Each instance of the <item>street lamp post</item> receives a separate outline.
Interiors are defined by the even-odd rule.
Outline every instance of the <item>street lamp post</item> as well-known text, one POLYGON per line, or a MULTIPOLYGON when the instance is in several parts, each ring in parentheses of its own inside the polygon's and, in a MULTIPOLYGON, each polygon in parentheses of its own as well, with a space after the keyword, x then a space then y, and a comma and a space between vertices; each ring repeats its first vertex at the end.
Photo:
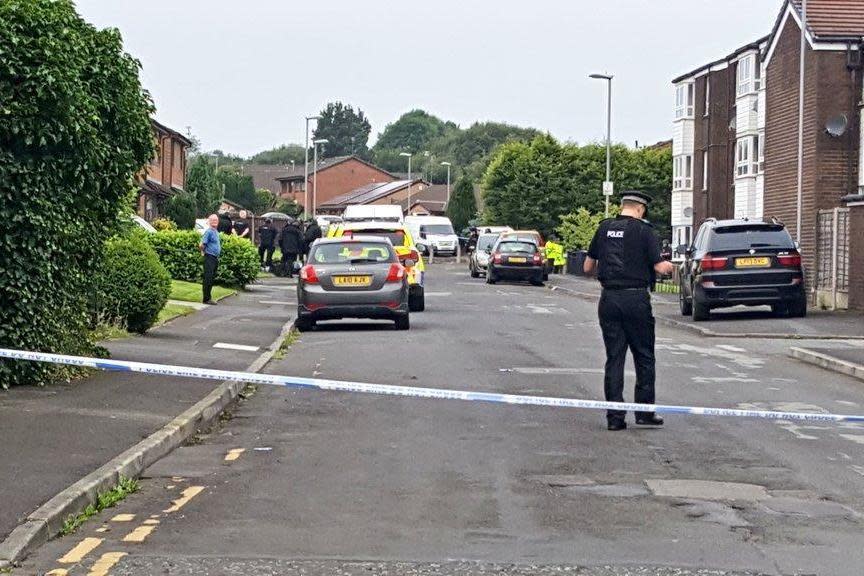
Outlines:
POLYGON ((411 170, 412 154, 407 152, 401 152, 400 156, 408 158, 408 182, 409 180, 408 189, 408 203, 407 210, 410 216, 411 204, 412 187, 411 170))
POLYGON ((450 185, 451 167, 451 163, 446 161, 439 164, 443 166, 446 166, 447 170, 447 179, 446 198, 445 209, 449 207, 450 195, 450 185))
POLYGON ((308 187, 308 166, 309 156, 308 152, 309 146, 309 120, 316 120, 320 119, 320 116, 309 116, 305 118, 305 124, 306 128, 305 135, 305 153, 304 176, 304 220, 308 215, 309 198, 308 187))
POLYGON ((330 140, 324 139, 313 140, 314 155, 313 166, 313 182, 312 205, 312 216, 315 217, 317 210, 316 206, 317 202, 317 176, 318 154, 318 146, 322 144, 327 144, 330 140))
POLYGON ((606 147, 606 178, 604 184, 604 188, 603 192, 605 201, 605 217, 609 217, 609 199, 612 193, 611 186, 611 109, 612 103, 611 96, 613 75, 603 74, 590 74, 589 77, 593 79, 601 79, 607 81, 607 124, 606 147), (606 186, 610 186, 610 189, 606 190, 606 186))

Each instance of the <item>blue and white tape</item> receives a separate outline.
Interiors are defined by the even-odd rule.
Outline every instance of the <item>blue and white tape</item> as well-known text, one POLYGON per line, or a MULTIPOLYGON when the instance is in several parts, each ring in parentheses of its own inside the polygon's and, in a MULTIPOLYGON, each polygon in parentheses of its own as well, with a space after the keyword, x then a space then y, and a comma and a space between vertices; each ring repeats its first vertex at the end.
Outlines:
POLYGON ((160 376, 179 377, 244 382, 277 386, 420 398, 473 401, 514 405, 526 405, 597 410, 616 410, 650 412, 665 414, 678 414, 818 422, 864 422, 864 416, 821 413, 790 412, 662 405, 635 404, 553 397, 520 395, 388 385, 231 371, 218 370, 181 366, 102 359, 0 348, 0 358, 27 361, 43 362, 113 371, 125 371, 160 376))

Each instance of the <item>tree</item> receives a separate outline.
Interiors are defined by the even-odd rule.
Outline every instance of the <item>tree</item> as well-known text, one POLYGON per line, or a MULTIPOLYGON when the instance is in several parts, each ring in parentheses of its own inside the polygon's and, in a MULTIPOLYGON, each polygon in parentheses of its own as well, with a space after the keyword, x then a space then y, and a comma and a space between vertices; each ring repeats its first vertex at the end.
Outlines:
POLYGON ((220 167, 216 174, 220 189, 224 191, 223 197, 251 211, 258 201, 252 177, 248 175, 244 175, 239 167, 231 166, 220 167))
POLYGON ((370 154, 367 145, 371 129, 371 125, 362 110, 358 109, 356 113, 352 106, 337 102, 328 104, 320 113, 320 118, 313 133, 315 140, 322 139, 327 139, 328 143, 322 146, 318 156, 326 158, 347 155, 355 155, 365 158, 370 154))
POLYGON ((294 164, 302 165, 305 161, 305 150, 302 145, 294 144, 287 144, 268 150, 263 151, 256 154, 249 158, 249 162, 262 164, 290 166, 293 160, 294 164))
MULTIPOLYGON (((70 0, 4 0, 0 5, 0 177, 0 221, 5 222, 0 237, 0 347, 86 355, 93 354, 87 331, 94 272, 104 252, 106 240, 120 229, 133 199, 134 177, 156 154, 151 122, 153 106, 139 79, 140 63, 124 52, 120 34, 116 29, 99 30, 81 19, 70 0)), ((0 361, 0 386, 39 382, 61 373, 57 367, 29 362, 0 361)))
POLYGON ((186 191, 195 196, 197 217, 205 217, 213 213, 217 210, 222 197, 221 184, 217 178, 215 164, 209 157, 202 155, 196 155, 188 165, 186 183, 186 191))
POLYGON ((195 221, 198 210, 196 196, 190 192, 182 192, 174 195, 169 201, 166 207, 166 216, 176 224, 179 229, 194 229, 195 221))
POLYGON ((477 214, 477 208, 474 189, 475 185, 473 180, 466 176, 463 176, 456 181, 447 210, 447 214, 457 231, 464 229, 477 214))
POLYGON ((375 152, 387 150, 394 151, 405 151, 416 153, 429 150, 433 141, 452 131, 458 131, 458 127, 451 122, 446 123, 422 110, 416 109, 402 115, 396 122, 387 125, 379 137, 374 148, 375 152))

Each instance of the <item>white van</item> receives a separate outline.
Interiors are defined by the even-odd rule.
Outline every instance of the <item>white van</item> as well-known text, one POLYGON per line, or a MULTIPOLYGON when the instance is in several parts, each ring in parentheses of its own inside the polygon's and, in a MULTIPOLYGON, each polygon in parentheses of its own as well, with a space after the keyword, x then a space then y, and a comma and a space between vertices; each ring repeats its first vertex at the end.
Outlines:
POLYGON ((422 253, 427 254, 434 250, 434 254, 444 254, 455 255, 459 246, 459 242, 449 218, 437 216, 409 216, 405 218, 405 223, 414 238, 418 248, 422 253))
POLYGON ((373 221, 386 222, 394 222, 403 223, 404 219, 402 209, 400 205, 350 205, 345 208, 342 217, 343 222, 373 221))

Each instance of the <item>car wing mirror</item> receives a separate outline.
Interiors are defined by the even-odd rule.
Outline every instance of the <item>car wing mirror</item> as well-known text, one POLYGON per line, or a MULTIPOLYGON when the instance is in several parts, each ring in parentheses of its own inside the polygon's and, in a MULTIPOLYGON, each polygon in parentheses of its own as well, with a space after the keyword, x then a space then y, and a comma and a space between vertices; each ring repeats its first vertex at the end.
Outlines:
POLYGON ((405 259, 403 262, 403 266, 407 268, 415 267, 414 266, 418 263, 414 260, 409 258, 410 259, 405 259))

